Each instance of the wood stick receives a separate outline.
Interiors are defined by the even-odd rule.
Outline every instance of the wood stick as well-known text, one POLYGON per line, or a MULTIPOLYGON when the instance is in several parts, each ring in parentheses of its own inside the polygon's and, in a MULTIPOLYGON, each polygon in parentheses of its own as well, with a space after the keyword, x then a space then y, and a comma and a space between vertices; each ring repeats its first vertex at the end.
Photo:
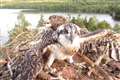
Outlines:
MULTIPOLYGON (((108 73, 103 70, 103 69, 96 65, 95 64, 95 63, 86 56, 84 54, 79 56, 81 57, 81 58, 92 67, 93 67, 93 74, 97 76, 97 77, 102 76, 98 74, 101 73, 102 75, 103 77, 104 75, 104 80, 113 80, 112 77, 110 77, 108 73)), ((79 52, 78 54, 80 54, 79 52)))
POLYGON ((0 63, 1 64, 6 64, 8 62, 6 60, 2 60, 1 58, 0 63))

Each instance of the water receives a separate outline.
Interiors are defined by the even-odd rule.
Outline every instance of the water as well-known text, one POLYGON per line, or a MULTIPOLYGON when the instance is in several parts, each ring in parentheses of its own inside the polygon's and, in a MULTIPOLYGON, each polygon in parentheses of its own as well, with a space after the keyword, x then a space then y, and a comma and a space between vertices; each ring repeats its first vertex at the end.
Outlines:
MULTIPOLYGON (((17 23, 17 17, 19 14, 23 9, 0 9, 0 43, 2 44, 6 42, 9 38, 8 37, 8 31, 9 31, 14 28, 15 23, 17 23)), ((111 16, 107 14, 90 14, 82 13, 84 14, 80 14, 80 15, 82 18, 86 18, 89 19, 89 18, 94 16, 96 17, 98 21, 104 21, 104 20, 113 26, 117 23, 120 23, 120 22, 118 22, 114 20, 113 20, 111 16)), ((24 13, 26 20, 28 20, 29 23, 31 23, 31 26, 34 27, 37 25, 41 15, 41 13, 28 13, 24 13)), ((44 16, 43 18, 46 20, 48 20, 49 16, 52 15, 61 15, 66 17, 67 19, 68 17, 68 13, 42 13, 44 16)), ((79 15, 79 14, 75 13, 77 14, 73 13, 70 13, 71 17, 75 17, 79 15)))

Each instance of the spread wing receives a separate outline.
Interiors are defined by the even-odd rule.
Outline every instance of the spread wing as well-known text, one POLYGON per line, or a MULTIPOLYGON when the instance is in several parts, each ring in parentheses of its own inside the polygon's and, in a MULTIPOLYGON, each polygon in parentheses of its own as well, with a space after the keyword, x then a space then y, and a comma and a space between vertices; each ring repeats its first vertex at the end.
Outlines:
MULTIPOLYGON (((91 57, 93 54, 94 53, 95 53, 99 56, 100 56, 99 53, 102 53, 107 46, 108 45, 110 46, 107 49, 108 54, 110 55, 107 55, 111 57, 109 58, 113 58, 115 60, 120 60, 120 49, 119 49, 117 44, 116 43, 120 41, 115 41, 118 39, 116 38, 115 40, 113 35, 115 34, 110 30, 98 30, 94 32, 87 32, 84 34, 79 35, 78 33, 80 32, 78 31, 82 32, 82 28, 78 28, 78 26, 73 24, 66 24, 64 25, 63 25, 59 27, 58 27, 57 31, 58 29, 58 35, 59 33, 58 39, 59 43, 60 43, 65 47, 71 50, 71 51, 75 51, 77 52, 78 50, 82 50, 80 51, 87 54, 90 53, 91 57)), ((96 58, 96 59, 99 57, 93 57, 94 58, 93 61, 96 58)))
POLYGON ((98 59, 98 57, 104 54, 111 59, 118 61, 120 60, 120 53, 119 42, 117 38, 115 38, 116 36, 112 31, 108 30, 100 30, 102 31, 97 31, 81 36, 83 37, 79 38, 85 40, 81 43, 80 44, 80 48, 79 50, 83 53, 84 53, 90 57, 94 61, 98 59))

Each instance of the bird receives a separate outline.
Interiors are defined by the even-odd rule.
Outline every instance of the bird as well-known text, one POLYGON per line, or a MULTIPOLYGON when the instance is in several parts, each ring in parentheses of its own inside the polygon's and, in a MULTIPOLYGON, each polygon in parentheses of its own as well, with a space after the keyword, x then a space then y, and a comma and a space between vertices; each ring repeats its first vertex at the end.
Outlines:
POLYGON ((83 28, 78 28, 80 27, 74 24, 64 24, 66 25, 61 25, 57 30, 58 35, 59 33, 57 40, 58 38, 58 42, 65 46, 67 48, 68 47, 70 49, 74 49, 72 50, 77 52, 80 48, 80 44, 84 44, 83 43, 88 41, 92 39, 94 39, 98 37, 102 37, 110 33, 112 33, 108 30, 100 30, 93 32, 88 33, 83 35, 80 35, 81 29, 83 28))
POLYGON ((73 63, 72 55, 73 53, 68 50, 58 43, 53 44, 49 45, 45 48, 43 53, 45 54, 49 54, 48 59, 46 63, 45 69, 47 69, 51 68, 51 67, 55 60, 68 60, 69 63, 73 63))
POLYGON ((64 24, 58 27, 58 30, 57 28, 56 33, 58 33, 58 38, 57 38, 59 43, 63 46, 69 51, 73 52, 73 54, 80 51, 85 53, 86 51, 86 54, 90 52, 89 51, 95 50, 96 49, 96 52, 97 50, 96 55, 97 53, 98 52, 103 52, 107 45, 109 45, 109 48, 107 48, 107 51, 109 51, 108 54, 110 54, 106 56, 108 56, 112 59, 116 61, 120 60, 120 56, 119 58, 120 52, 119 54, 120 49, 116 48, 119 46, 115 43, 119 43, 118 39, 116 38, 114 39, 115 36, 112 35, 115 35, 112 30, 107 29, 92 31, 94 32, 86 32, 86 34, 80 35, 80 33, 82 30, 83 29, 78 26, 72 23, 66 23, 68 24, 64 24), (93 47, 91 49, 91 46, 95 46, 93 47), (105 46, 103 49, 102 46, 105 46), (100 46, 98 47, 96 48, 96 46, 100 46), (101 49, 100 51, 98 50, 101 49), (117 55, 119 56, 116 56, 117 55))
MULTIPOLYGON (((75 40, 79 37, 80 37, 80 33, 82 30, 83 29, 78 26, 72 23, 66 23, 68 24, 64 24, 58 27, 58 29, 56 31, 57 35, 58 33, 58 38, 57 38, 59 43, 61 43, 65 48, 70 49, 71 49, 72 52, 73 46, 75 46, 76 42, 75 44, 75 40)), ((77 44, 76 47, 78 46, 77 44)))
POLYGON ((84 34, 88 32, 85 32, 83 28, 81 28, 78 26, 72 23, 66 23, 68 24, 64 24, 58 27, 54 34, 54 36, 56 36, 57 43, 49 45, 44 49, 44 53, 45 53, 49 52, 49 56, 48 60, 46 64, 46 68, 50 68, 54 61, 54 60, 58 59, 56 60, 68 60, 69 63, 74 63, 73 59, 72 58, 74 55, 74 48, 72 42, 73 44, 74 37, 78 36, 82 36, 84 34))
MULTIPOLYGON (((12 62, 6 64, 9 64, 9 67, 5 66, 8 68, 7 70, 8 73, 6 73, 6 77, 2 77, 5 75, 1 75, 0 78, 1 79, 6 80, 4 79, 20 80, 31 80, 35 79, 35 78, 40 71, 41 73, 42 68, 44 65, 43 56, 42 58, 43 53, 42 55, 43 52, 42 52, 44 48, 48 45, 55 43, 56 43, 56 36, 53 35, 57 33, 54 33, 54 31, 53 27, 45 27, 43 28, 38 30, 38 32, 34 38, 33 41, 29 42, 30 48, 26 50, 21 54, 15 57, 12 61, 12 62)), ((3 74, 7 71, 4 71, 2 72, 0 73, 3 74)))
MULTIPOLYGON (((110 53, 110 58, 111 58, 118 61, 120 57, 119 57, 120 55, 119 40, 118 41, 117 38, 112 39, 115 37, 111 30, 101 30, 93 32, 90 32, 81 28, 75 24, 71 23, 63 23, 54 28, 50 27, 47 27, 43 28, 38 32, 33 40, 34 41, 31 41, 29 45, 31 45, 30 48, 23 53, 13 59, 12 62, 8 63, 9 67, 6 66, 7 71, 0 72, 0 79, 3 80, 10 79, 15 80, 35 80, 36 76, 41 72, 42 72, 44 66, 52 67, 51 66, 55 59, 62 60, 69 59, 70 61, 68 62, 73 63, 74 63, 73 59, 71 58, 73 57, 75 53, 80 51, 87 55, 89 54, 89 52, 94 50, 96 53, 96 55, 98 51, 103 52, 105 48, 106 50, 106 45, 108 45, 106 52, 110 53), (50 55, 48 57, 47 63, 44 63, 43 55, 46 54, 47 51, 50 51, 50 55), (5 73, 8 72, 6 76, 9 76, 9 78, 8 77, 4 77, 4 73, 5 73), (114 56, 115 53, 117 53, 118 57, 116 55, 114 56), (116 39, 118 43, 118 45, 115 41, 116 39), (101 48, 105 45, 104 49, 101 48)), ((92 54, 91 52, 90 54, 92 54)), ((56 17, 55 18, 56 20, 56 17)))
POLYGON ((44 30, 37 34, 37 35, 33 42, 34 42, 30 48, 23 53, 15 57, 12 61, 13 62, 8 63, 9 65, 9 69, 6 65, 6 69, 8 69, 0 73, 2 74, 0 77, 1 80, 11 79, 14 80, 35 80, 35 79, 37 75, 37 74, 41 72, 44 65, 43 59, 42 57, 43 53, 42 55, 42 50, 48 45, 53 44, 55 42, 54 39, 53 35, 52 35, 54 31, 50 28, 45 28, 44 30), (2 77, 5 76, 4 73, 5 75, 6 73, 6 77, 2 77), (5 72, 7 71, 8 73, 5 72))

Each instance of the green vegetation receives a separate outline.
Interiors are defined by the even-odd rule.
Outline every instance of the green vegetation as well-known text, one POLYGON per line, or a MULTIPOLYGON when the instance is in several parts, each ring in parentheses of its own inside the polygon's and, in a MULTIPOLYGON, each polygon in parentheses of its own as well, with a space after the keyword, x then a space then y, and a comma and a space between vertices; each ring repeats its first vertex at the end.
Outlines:
POLYGON ((19 9, 31 9, 29 10, 25 10, 26 13, 26 11, 29 12, 71 12, 75 13, 76 12, 81 13, 79 12, 94 13, 108 13, 114 17, 112 18, 118 19, 119 21, 120 17, 120 1, 118 0, 12 0, 10 1, 4 0, 0 3, 1 7, 0 8, 19 9))
MULTIPOLYGON (((68 20, 70 21, 70 22, 75 24, 81 27, 82 28, 86 28, 90 31, 94 31, 100 29, 111 29, 116 32, 120 33, 120 25, 118 24, 116 24, 113 28, 109 25, 111 24, 109 24, 105 21, 98 22, 96 18, 97 17, 91 17, 88 21, 85 17, 85 19, 81 18, 81 16, 77 16, 79 17, 74 17, 68 20)), ((25 19, 24 14, 20 13, 18 17, 17 16, 18 22, 17 24, 16 24, 14 29, 9 32, 10 36, 10 38, 9 42, 16 38, 16 36, 17 36, 22 33, 25 32, 30 31, 26 28, 31 24, 29 23, 27 23, 29 22, 25 19)), ((36 27, 44 26, 44 24, 45 20, 43 19, 44 15, 42 15, 41 14, 40 19, 37 26, 36 27)), ((34 34, 32 33, 31 33, 32 35, 34 34)), ((25 38, 25 35, 24 36, 25 38)))
POLYGON ((20 13, 17 18, 18 20, 18 22, 19 23, 15 24, 15 28, 9 32, 10 36, 10 41, 14 39, 15 39, 18 34, 22 34, 21 33, 26 31, 28 26, 30 25, 30 22, 29 24, 25 18, 24 14, 22 13, 20 13))
POLYGON ((62 12, 60 11, 65 12, 67 11, 72 12, 90 12, 94 13, 92 12, 99 13, 113 13, 111 12, 116 11, 117 13, 118 9, 120 9, 120 1, 118 0, 14 0, 11 2, 1 2, 2 6, 1 4, 1 8, 13 8, 28 9, 39 9, 36 11, 41 10, 39 11, 50 12, 62 12), (117 10, 115 10, 116 8, 117 10))
POLYGON ((106 21, 101 21, 103 22, 99 22, 97 25, 97 29, 111 29, 110 23, 109 25, 106 21))
POLYGON ((120 33, 120 24, 116 24, 114 28, 113 26, 113 31, 114 31, 118 33, 120 33))
POLYGON ((43 15, 41 13, 40 19, 37 25, 37 27, 44 26, 44 22, 45 22, 43 18, 43 15))
POLYGON ((83 19, 79 17, 81 16, 76 17, 78 18, 73 17, 71 20, 72 23, 74 23, 83 28, 86 28, 90 31, 94 31, 100 29, 112 29, 110 25, 110 23, 109 25, 106 21, 98 22, 96 18, 97 17, 91 17, 87 22, 87 19, 83 19))
POLYGON ((85 20, 79 17, 75 18, 74 16, 70 21, 70 22, 75 24, 83 28, 85 28, 85 20))
POLYGON ((91 17, 86 25, 86 28, 91 31, 93 31, 97 29, 97 21, 96 17, 91 17))

